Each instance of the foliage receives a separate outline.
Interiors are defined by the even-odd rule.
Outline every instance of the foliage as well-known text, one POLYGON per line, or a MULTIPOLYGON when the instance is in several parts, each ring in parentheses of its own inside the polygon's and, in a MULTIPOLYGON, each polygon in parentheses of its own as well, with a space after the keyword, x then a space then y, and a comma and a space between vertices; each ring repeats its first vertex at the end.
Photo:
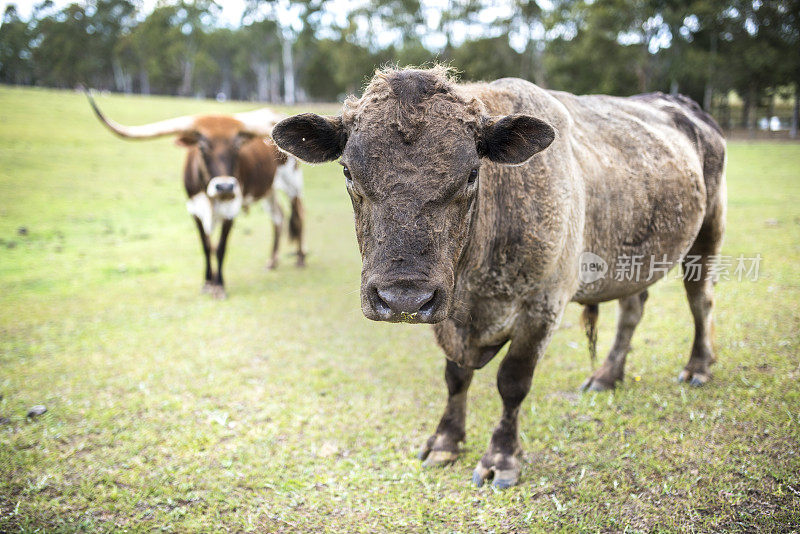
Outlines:
POLYGON ((159 2, 150 13, 142 13, 134 0, 91 0, 57 9, 48 0, 38 5, 29 20, 22 20, 13 4, 7 8, 0 31, 0 82, 65 87, 82 83, 105 89, 129 92, 211 96, 221 93, 228 98, 279 101, 340 99, 344 94, 357 92, 375 68, 383 64, 423 64, 438 60, 452 64, 468 80, 518 76, 548 87, 580 93, 628 94, 655 90, 684 92, 710 110, 716 98, 724 102, 732 90, 745 101, 745 120, 751 127, 756 115, 749 110, 764 104, 771 108, 775 95, 789 96, 800 84, 800 0, 560 0, 545 3, 534 0, 451 0, 436 8, 416 0, 387 0, 346 6, 327 0, 249 0, 240 25, 234 28, 219 25, 220 4, 209 0, 193 2, 177 0, 159 2))

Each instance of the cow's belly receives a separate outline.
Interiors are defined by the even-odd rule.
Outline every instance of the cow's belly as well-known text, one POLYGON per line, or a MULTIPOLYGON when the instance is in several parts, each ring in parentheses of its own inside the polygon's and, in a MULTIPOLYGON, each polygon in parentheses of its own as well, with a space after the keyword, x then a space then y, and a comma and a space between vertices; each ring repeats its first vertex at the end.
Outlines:
POLYGON ((587 208, 586 232, 583 253, 579 261, 580 284, 573 300, 582 303, 594 303, 617 299, 640 291, 667 275, 689 251, 698 233, 705 214, 705 189, 701 173, 697 172, 674 176, 664 176, 656 180, 645 181, 636 188, 624 187, 596 195, 587 208))

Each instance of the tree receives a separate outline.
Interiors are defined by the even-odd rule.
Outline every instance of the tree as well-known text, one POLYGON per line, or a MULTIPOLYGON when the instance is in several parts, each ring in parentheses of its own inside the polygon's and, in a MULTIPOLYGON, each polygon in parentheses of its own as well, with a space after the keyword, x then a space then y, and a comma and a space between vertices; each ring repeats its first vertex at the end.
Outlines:
POLYGON ((560 35, 549 42, 546 50, 545 63, 550 86, 580 94, 589 93, 603 93, 615 95, 627 95, 651 89, 655 59, 648 51, 648 44, 651 37, 649 31, 642 28, 644 22, 641 13, 634 8, 634 0, 599 0, 590 3, 581 0, 560 3, 558 16, 549 22, 551 28, 559 30, 560 35))
POLYGON ((519 76, 522 55, 511 48, 506 36, 496 37, 466 41, 460 46, 452 50, 452 61, 454 66, 463 73, 463 78, 470 80, 491 80, 503 77, 519 76))
POLYGON ((0 28, 0 79, 3 83, 22 84, 31 84, 34 80, 34 73, 32 60, 31 43, 33 35, 30 24, 20 18, 15 5, 11 4, 5 10, 0 28))
POLYGON ((131 92, 132 88, 131 74, 125 72, 123 65, 115 53, 118 41, 129 33, 136 24, 136 7, 130 0, 94 0, 87 3, 88 24, 86 28, 92 48, 84 52, 95 55, 97 73, 93 77, 95 85, 99 85, 105 88, 113 87, 119 91, 131 92))

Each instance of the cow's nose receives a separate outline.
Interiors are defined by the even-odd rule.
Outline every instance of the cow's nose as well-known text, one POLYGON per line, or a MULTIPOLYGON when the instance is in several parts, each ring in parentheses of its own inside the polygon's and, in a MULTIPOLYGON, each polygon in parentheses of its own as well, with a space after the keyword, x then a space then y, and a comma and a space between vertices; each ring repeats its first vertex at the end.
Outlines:
POLYGON ((438 290, 410 285, 392 285, 372 288, 371 303, 380 320, 388 321, 419 322, 429 322, 437 308, 438 298, 437 299, 438 290))
POLYGON ((216 184, 216 190, 219 192, 224 193, 228 193, 233 191, 234 189, 234 184, 229 182, 221 182, 216 184))

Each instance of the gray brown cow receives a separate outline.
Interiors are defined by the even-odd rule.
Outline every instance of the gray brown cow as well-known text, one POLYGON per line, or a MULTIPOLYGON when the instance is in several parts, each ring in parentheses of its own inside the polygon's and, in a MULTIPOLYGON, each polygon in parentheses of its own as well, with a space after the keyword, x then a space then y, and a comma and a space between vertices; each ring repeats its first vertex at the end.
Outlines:
POLYGON ((612 389, 621 378, 631 336, 641 317, 648 286, 664 276, 668 268, 693 256, 701 275, 684 282, 695 326, 694 345, 680 378, 698 386, 708 381, 714 357, 710 340, 714 257, 721 248, 726 203, 724 171, 725 143, 715 122, 688 98, 657 93, 633 97, 581 96, 546 90, 518 78, 463 85, 453 82, 445 69, 389 69, 377 73, 361 98, 348 98, 339 117, 302 114, 277 123, 272 134, 278 146, 304 160, 318 162, 340 158, 355 213, 356 234, 362 257, 361 299, 364 315, 373 320, 434 323, 435 336, 446 355, 447 406, 435 432, 420 453, 427 466, 453 462, 464 437, 467 393, 474 371, 486 365, 509 340, 511 344, 499 367, 497 382, 504 413, 472 477, 478 486, 493 476, 496 488, 516 484, 519 473, 518 410, 530 387, 533 371, 570 301, 593 307, 603 301, 620 300, 618 337, 603 365, 587 380, 586 389, 612 389), (607 276, 580 276, 581 259, 598 257, 608 264, 607 276), (643 276, 615 276, 628 259, 636 257, 643 276))
POLYGON ((184 184, 188 198, 187 209, 195 220, 205 257, 205 279, 203 291, 219 299, 226 296, 222 271, 228 237, 235 217, 252 203, 263 199, 272 218, 274 234, 272 252, 269 268, 277 267, 279 245, 284 216, 281 208, 275 197, 275 189, 283 190, 289 197, 291 204, 289 227, 290 238, 297 243, 297 266, 304 266, 303 231, 302 174, 296 159, 280 151, 269 137, 273 127, 282 117, 267 109, 229 115, 204 115, 180 117, 146 125, 129 127, 117 123, 104 116, 89 93, 86 93, 90 103, 99 120, 114 133, 127 139, 149 139, 169 135, 176 135, 176 143, 188 149, 184 170, 184 184), (215 247, 211 240, 217 224, 222 227, 219 240, 215 247), (215 253, 218 267, 213 270, 211 256, 215 253))

